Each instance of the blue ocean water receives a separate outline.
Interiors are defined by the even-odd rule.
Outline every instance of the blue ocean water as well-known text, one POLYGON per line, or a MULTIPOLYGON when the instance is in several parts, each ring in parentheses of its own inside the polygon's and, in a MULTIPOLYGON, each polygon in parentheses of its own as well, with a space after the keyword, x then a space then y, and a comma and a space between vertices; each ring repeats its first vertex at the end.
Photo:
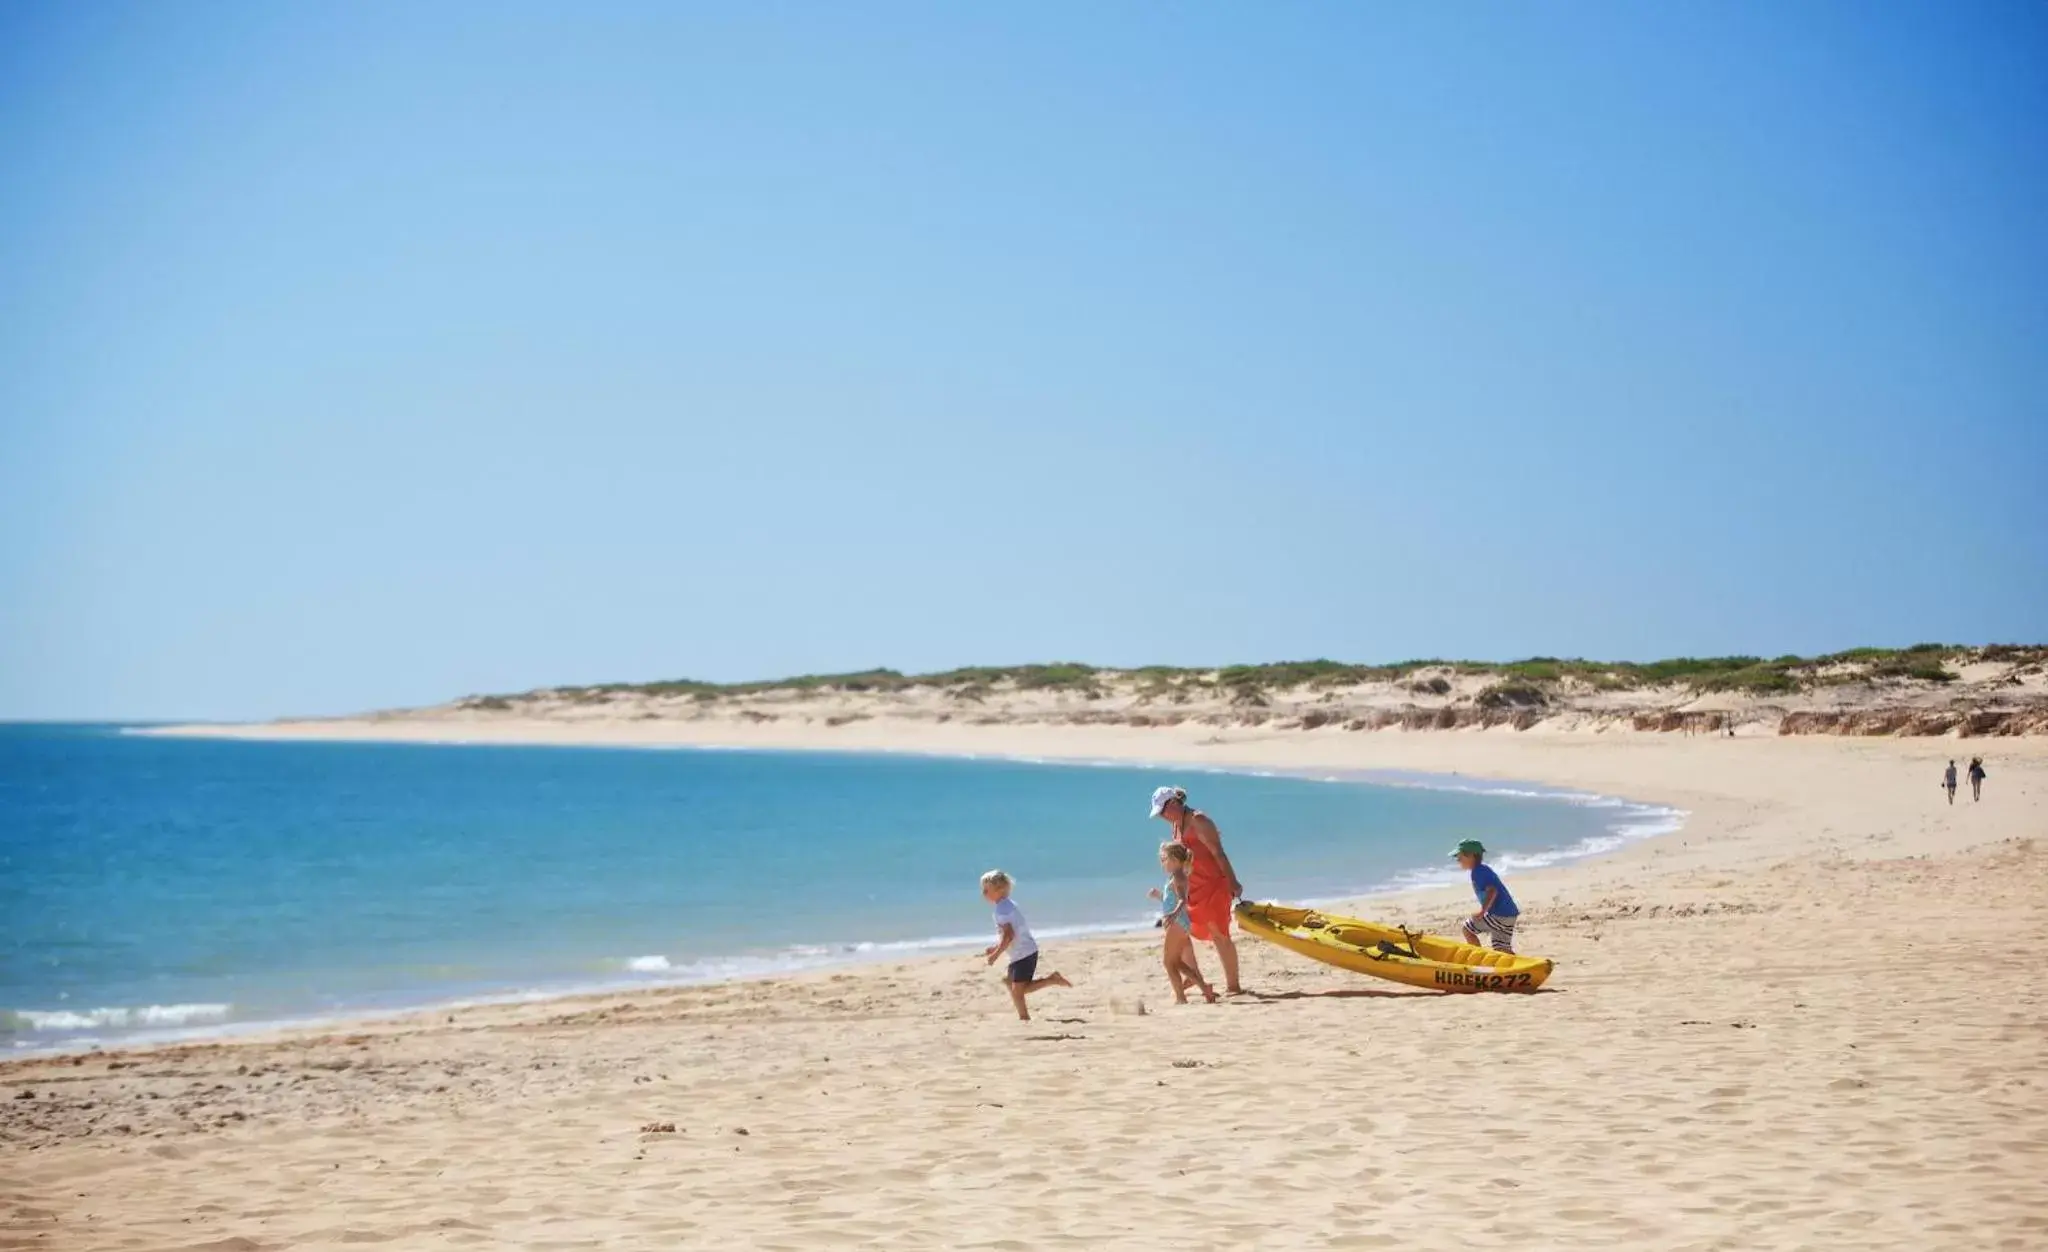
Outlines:
POLYGON ((1356 781, 898 755, 236 742, 139 736, 115 727, 0 725, 0 1045, 61 1046, 504 996, 551 994, 618 984, 705 980, 984 943, 988 922, 976 881, 984 869, 1006 868, 1041 939, 1148 925, 1162 824, 1145 817, 1150 789, 1177 780, 1219 821, 1247 892, 1260 899, 1330 899, 1446 871, 1445 851, 1457 838, 1482 837, 1506 869, 1603 849, 1672 824, 1668 811, 1592 796, 1549 795, 1455 779, 1356 781))

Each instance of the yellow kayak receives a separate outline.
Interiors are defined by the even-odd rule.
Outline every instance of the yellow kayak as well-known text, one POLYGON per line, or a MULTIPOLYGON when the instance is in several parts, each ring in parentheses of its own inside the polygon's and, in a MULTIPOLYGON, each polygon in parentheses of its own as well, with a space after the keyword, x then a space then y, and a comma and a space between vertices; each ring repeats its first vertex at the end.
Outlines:
POLYGON ((1234 914, 1243 930, 1300 954, 1337 967, 1414 986, 1452 992, 1532 991, 1543 985, 1554 965, 1549 959, 1499 952, 1458 940, 1321 912, 1272 904, 1240 902, 1234 914))

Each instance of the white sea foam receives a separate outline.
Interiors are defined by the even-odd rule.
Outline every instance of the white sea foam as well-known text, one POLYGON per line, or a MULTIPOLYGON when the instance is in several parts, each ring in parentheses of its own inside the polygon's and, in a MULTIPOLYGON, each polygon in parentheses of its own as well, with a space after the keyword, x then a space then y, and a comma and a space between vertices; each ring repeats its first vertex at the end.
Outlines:
POLYGON ((126 1007, 101 1007, 82 1010, 17 1010, 0 1015, 0 1019, 9 1021, 34 1032, 80 1031, 84 1030, 170 1028, 224 1021, 232 1010, 231 1004, 196 1003, 126 1007))
MULTIPOLYGON (((1314 775, 1317 781, 1362 784, 1565 804, 1588 809, 1614 811, 1604 822, 1604 831, 1559 847, 1526 851, 1506 851, 1490 854, 1490 862, 1506 870, 1533 870, 1614 852, 1628 844, 1678 831, 1689 814, 1683 810, 1596 793, 1455 776, 1374 771, 1362 771, 1341 775, 1314 775)), ((1412 868, 1370 885, 1326 892, 1302 903, 1312 907, 1328 907, 1356 898, 1462 884, 1468 876, 1447 859, 1438 865, 1412 868)))
MULTIPOLYGON (((835 967, 978 949, 988 944, 989 935, 978 933, 893 940, 850 940, 826 944, 794 944, 772 951, 676 959, 665 956, 640 956, 618 962, 628 972, 655 975, 650 979, 513 993, 455 1002, 460 1005, 515 1002, 608 990, 617 986, 692 985, 797 974, 835 967)), ((1045 927, 1035 931, 1040 939, 1057 940, 1144 932, 1153 926, 1150 912, 1124 921, 1045 927)))

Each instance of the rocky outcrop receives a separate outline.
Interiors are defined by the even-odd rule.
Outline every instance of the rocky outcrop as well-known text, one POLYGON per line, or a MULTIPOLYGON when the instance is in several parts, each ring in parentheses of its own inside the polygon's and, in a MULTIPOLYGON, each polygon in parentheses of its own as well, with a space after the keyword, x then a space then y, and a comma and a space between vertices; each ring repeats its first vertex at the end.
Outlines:
POLYGON ((1780 735, 1828 734, 1862 736, 1936 736, 1954 733, 1962 737, 1985 737, 2048 734, 2048 710, 2036 709, 1983 709, 1971 711, 1944 710, 1938 711, 1891 709, 1850 711, 1807 711, 1787 713, 1779 724, 1780 735))
POLYGON ((1071 725, 1116 725, 1160 729, 1190 722, 1224 729, 1265 727, 1277 730, 1404 731, 1477 730, 1503 728, 1527 731, 1554 719, 1574 716, 1573 728, 1598 730, 1621 726, 1640 733, 1720 735, 1745 726, 1768 730, 1774 723, 1779 735, 1905 736, 1922 737, 1955 734, 1964 738, 2048 734, 2048 708, 1968 710, 1892 708, 1788 712, 1776 707, 1754 706, 1739 710, 1649 710, 1628 715, 1586 716, 1583 710, 1473 703, 1430 708, 1412 706, 1363 710, 1334 707, 1316 707, 1293 715, 1267 708, 1238 706, 1166 712, 1073 710, 1042 719, 1024 715, 984 718, 985 723, 1046 720, 1071 725))
POLYGON ((1643 732, 1658 732, 1713 733, 1722 731, 1734 724, 1734 714, 1717 711, 1711 712, 1664 710, 1637 714, 1631 718, 1632 729, 1643 732))

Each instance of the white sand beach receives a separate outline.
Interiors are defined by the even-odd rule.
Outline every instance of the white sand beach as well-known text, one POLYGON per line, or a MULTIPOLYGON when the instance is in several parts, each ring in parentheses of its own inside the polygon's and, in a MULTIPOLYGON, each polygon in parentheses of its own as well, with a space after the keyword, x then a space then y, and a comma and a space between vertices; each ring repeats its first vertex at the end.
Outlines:
MULTIPOLYGON (((2048 996, 2034 970, 2048 932, 2048 742, 2034 736, 1968 744, 1993 762, 1983 803, 1945 804, 1935 783, 1955 740, 1488 732, 1361 732, 856 724, 830 728, 714 726, 719 742, 1121 759, 1251 767, 1420 769, 1584 788, 1687 809, 1684 829, 1606 857, 1512 878, 1526 915, 1520 947, 1560 962, 1548 989, 1519 997, 1416 994, 1241 939, 1249 996, 1214 1007, 1170 1005, 1149 939, 1049 945, 1045 960, 1077 985, 1037 996, 1033 1023, 1016 1022, 992 973, 968 957, 519 1007, 478 1008, 263 1039, 14 1062, 0 1068, 0 1246, 24 1248, 627 1247, 1222 1247, 2033 1248, 2048 1243, 2048 996)), ((492 731, 496 739, 688 742, 680 727, 615 722, 492 731)), ((1359 913, 1447 928, 1466 904, 1455 890, 1359 902, 1359 913)))
POLYGON ((992 5, 11 1, 0 21, 0 1252, 1320 1252, 2048 1252, 2048 4, 992 5), (1249 908, 1231 995, 1176 1004, 1162 957, 1185 851, 1190 921, 1221 926, 1218 846, 1145 814, 1161 784, 1216 821, 1249 908), (1025 1021, 1008 982, 977 876, 1000 866, 1041 943, 1025 1021), (1479 916, 1453 846, 1480 841, 1521 912, 1479 916), (1340 925, 1310 911, 1442 936, 1485 925, 1528 964, 1340 925))

